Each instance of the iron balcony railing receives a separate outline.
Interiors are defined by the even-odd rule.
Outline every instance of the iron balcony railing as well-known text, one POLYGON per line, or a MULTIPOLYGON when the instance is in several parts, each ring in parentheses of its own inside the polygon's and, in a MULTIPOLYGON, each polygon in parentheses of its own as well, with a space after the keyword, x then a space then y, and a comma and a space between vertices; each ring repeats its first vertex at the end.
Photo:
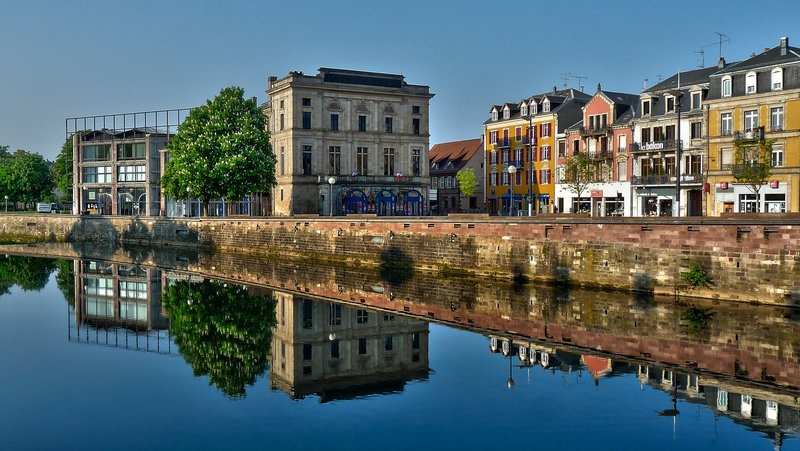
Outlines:
POLYGON ((609 134, 613 132, 611 126, 606 124, 607 125, 602 125, 590 127, 580 127, 579 132, 580 134, 585 136, 609 134))
MULTIPOLYGON (((647 175, 645 176, 633 176, 631 180, 631 185, 675 185, 677 180, 677 175, 647 175)), ((681 176, 681 184, 702 183, 702 176, 698 174, 685 174, 681 176)))
POLYGON ((733 134, 734 140, 740 141, 753 140, 764 140, 764 127, 760 127, 750 131, 744 131, 740 132, 738 131, 733 134))
POLYGON ((506 138, 498 138, 494 144, 497 147, 509 147, 510 145, 510 139, 506 138))

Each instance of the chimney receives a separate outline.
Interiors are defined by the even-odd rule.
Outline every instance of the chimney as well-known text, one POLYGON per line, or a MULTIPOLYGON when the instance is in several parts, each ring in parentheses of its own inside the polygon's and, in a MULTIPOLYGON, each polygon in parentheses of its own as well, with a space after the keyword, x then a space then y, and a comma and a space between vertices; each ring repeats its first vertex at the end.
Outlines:
POLYGON ((271 88, 272 84, 276 82, 277 81, 277 77, 275 76, 269 76, 268 79, 268 88, 271 88))
POLYGON ((597 85, 597 90, 598 92, 601 91, 601 85, 599 82, 597 85))
POLYGON ((785 56, 787 54, 788 42, 788 37, 782 37, 780 42, 781 56, 785 56))
POLYGON ((726 63, 724 57, 720 57, 718 64, 718 68, 724 68, 726 63))
POLYGON ((553 87, 553 93, 554 95, 557 91, 557 87, 555 84, 553 87))

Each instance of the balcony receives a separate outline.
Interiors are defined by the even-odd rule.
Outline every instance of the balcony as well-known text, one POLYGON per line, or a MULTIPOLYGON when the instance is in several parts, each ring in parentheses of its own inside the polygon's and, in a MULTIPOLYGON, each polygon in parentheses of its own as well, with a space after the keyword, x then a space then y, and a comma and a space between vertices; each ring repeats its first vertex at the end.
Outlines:
POLYGON ((611 126, 605 124, 600 126, 588 127, 580 127, 579 131, 580 135, 585 136, 594 136, 605 135, 613 133, 611 126))
MULTIPOLYGON (((674 175, 647 175, 645 176, 633 176, 631 179, 631 185, 647 186, 660 185, 675 185, 678 177, 674 175)), ((681 184, 697 184, 702 183, 702 175, 698 174, 685 174, 681 176, 681 184)))
POLYGON ((764 127, 760 127, 750 131, 746 131, 740 132, 738 131, 733 133, 734 141, 759 141, 764 139, 764 127))
POLYGON ((506 138, 498 138, 496 142, 494 145, 499 148, 505 148, 510 147, 510 139, 506 138))
POLYGON ((522 160, 511 160, 507 162, 508 165, 512 165, 518 168, 523 168, 524 166, 524 161, 522 160))
MULTIPOLYGON (((679 140, 671 139, 666 140, 655 141, 640 143, 631 143, 630 148, 631 152, 649 152, 667 150, 676 149, 679 140)), ((684 145, 682 141, 680 141, 682 148, 684 145)))
POLYGON ((613 157, 613 153, 611 151, 607 150, 598 150, 594 152, 589 152, 589 156, 596 159, 609 159, 613 157))

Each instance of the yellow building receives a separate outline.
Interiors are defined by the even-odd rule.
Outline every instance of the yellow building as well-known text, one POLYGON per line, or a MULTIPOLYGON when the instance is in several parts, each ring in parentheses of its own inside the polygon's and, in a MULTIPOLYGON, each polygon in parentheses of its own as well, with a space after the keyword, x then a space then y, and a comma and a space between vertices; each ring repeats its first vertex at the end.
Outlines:
POLYGON ((511 191, 513 187, 513 213, 523 215, 551 212, 556 179, 554 175, 558 156, 555 141, 556 136, 581 118, 581 108, 591 96, 572 89, 558 91, 554 88, 552 92, 532 96, 517 103, 505 103, 501 105, 493 105, 490 111, 492 117, 484 123, 484 141, 486 157, 485 171, 487 210, 490 214, 510 214, 512 210, 511 191))
POLYGON ((707 193, 706 214, 716 216, 728 212, 799 212, 800 201, 800 48, 788 47, 788 38, 783 37, 779 45, 742 61, 725 66, 722 59, 719 70, 711 76, 708 97, 704 100, 707 117, 709 168, 706 187, 707 193), (771 156, 771 174, 756 194, 748 184, 738 182, 733 175, 736 143, 755 144, 762 138, 773 142, 771 156))

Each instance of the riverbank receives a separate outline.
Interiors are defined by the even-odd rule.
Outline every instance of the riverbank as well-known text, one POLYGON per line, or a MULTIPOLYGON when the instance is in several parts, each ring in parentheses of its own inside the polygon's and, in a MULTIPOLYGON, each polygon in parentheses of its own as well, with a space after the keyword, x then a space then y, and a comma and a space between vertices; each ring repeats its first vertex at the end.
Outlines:
POLYGON ((298 257, 347 265, 372 265, 396 270, 405 268, 468 276, 525 279, 538 282, 579 285, 781 305, 800 305, 800 215, 734 215, 718 218, 589 218, 570 215, 544 215, 532 218, 490 218, 485 215, 409 218, 379 218, 372 216, 325 217, 168 219, 139 217, 105 217, 32 214, 28 215, 0 215, 0 240, 21 242, 38 241, 85 243, 123 243, 215 249, 254 254, 298 257), (705 268, 708 286, 692 287, 680 276, 698 266, 705 268))

